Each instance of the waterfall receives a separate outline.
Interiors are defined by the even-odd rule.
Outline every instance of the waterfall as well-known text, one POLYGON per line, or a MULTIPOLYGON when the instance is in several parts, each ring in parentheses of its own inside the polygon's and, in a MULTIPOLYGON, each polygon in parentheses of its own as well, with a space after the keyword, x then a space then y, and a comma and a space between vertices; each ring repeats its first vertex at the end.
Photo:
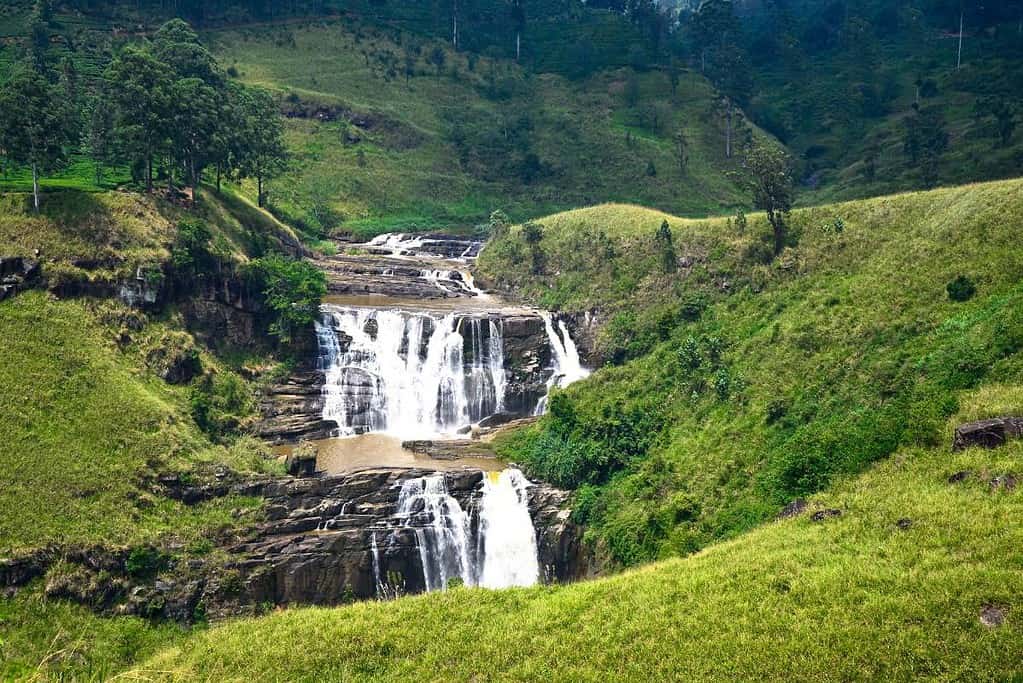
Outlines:
POLYGON ((527 487, 532 485, 518 469, 508 469, 499 473, 489 473, 484 480, 484 487, 480 505, 479 536, 482 542, 482 567, 479 577, 479 585, 489 588, 501 588, 515 586, 530 586, 537 582, 539 575, 536 536, 528 508, 527 487))
POLYGON ((323 318, 316 325, 320 348, 319 367, 325 374, 323 418, 337 423, 342 436, 380 430, 407 438, 448 433, 502 410, 506 383, 501 322, 487 317, 325 306, 323 318))
MULTIPOLYGON (((493 589, 533 585, 540 579, 535 530, 529 513, 527 489, 531 484, 518 469, 509 469, 498 473, 490 473, 483 481, 478 506, 478 522, 474 531, 469 516, 454 497, 448 493, 443 474, 410 479, 402 483, 398 504, 398 516, 415 531, 427 591, 445 590, 453 579, 459 579, 465 586, 480 586, 493 589)), ((375 572, 378 568, 375 537, 372 542, 375 572)))
POLYGON ((446 590, 451 578, 457 578, 467 585, 475 585, 474 563, 469 559, 470 520, 456 499, 448 494, 442 473, 425 477, 408 480, 403 483, 398 502, 398 515, 408 518, 408 522, 415 529, 427 591, 446 590))
MULTIPOLYGON (((542 311, 541 315, 545 324, 546 334, 552 351, 553 373, 548 382, 548 395, 551 388, 557 387, 562 388, 587 377, 591 373, 582 366, 577 347, 572 338, 564 322, 559 320, 555 329, 553 317, 548 311, 542 311)), ((546 410, 548 396, 544 395, 538 402, 533 414, 542 415, 546 410)))

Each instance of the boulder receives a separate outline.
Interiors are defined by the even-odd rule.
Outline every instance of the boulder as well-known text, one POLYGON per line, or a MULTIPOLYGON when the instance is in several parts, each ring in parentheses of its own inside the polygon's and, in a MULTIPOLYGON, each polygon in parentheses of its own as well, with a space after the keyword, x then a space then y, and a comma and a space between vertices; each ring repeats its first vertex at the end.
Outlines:
POLYGON ((1001 417, 967 423, 958 426, 955 430, 952 450, 956 452, 972 447, 978 447, 991 449, 1000 447, 1006 444, 1009 440, 1023 437, 1023 417, 1001 417))

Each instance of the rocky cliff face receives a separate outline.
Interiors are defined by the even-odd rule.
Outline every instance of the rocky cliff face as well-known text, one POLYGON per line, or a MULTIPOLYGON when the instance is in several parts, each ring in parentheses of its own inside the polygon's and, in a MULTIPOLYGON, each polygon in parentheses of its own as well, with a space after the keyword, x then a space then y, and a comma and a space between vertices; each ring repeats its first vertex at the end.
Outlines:
MULTIPOLYGON (((241 572, 244 587, 239 597, 242 604, 334 604, 346 600, 378 597, 380 580, 390 594, 418 593, 426 590, 425 578, 414 523, 396 514, 402 482, 435 473, 423 470, 372 469, 341 476, 277 481, 266 487, 268 521, 252 539, 231 549, 236 558, 229 566, 241 572)), ((570 494, 540 483, 529 488, 529 509, 536 528, 542 579, 548 582, 570 581, 583 575, 587 567, 579 529, 571 520, 566 505, 570 494)), ((468 513, 474 527, 478 522, 478 509, 483 473, 477 469, 444 473, 446 489, 468 513)))
MULTIPOLYGON (((47 596, 81 603, 104 613, 131 614, 182 621, 255 612, 272 605, 300 604, 331 605, 358 600, 422 592, 425 588, 424 572, 415 528, 416 520, 396 514, 402 482, 436 473, 427 470, 379 468, 335 476, 242 479, 226 471, 212 472, 208 484, 186 483, 171 475, 149 483, 155 492, 191 504, 231 494, 265 497, 266 520, 251 529, 222 538, 221 551, 204 558, 176 559, 155 549, 90 547, 84 548, 45 548, 18 558, 0 559, 0 587, 10 591, 42 576, 47 596), (153 571, 138 572, 139 558, 144 558, 153 571)), ((589 557, 581 544, 581 530, 571 520, 566 506, 570 493, 538 483, 528 489, 530 515, 536 529, 542 582, 567 582, 589 573, 589 557)), ((469 469, 444 474, 447 490, 469 514, 472 526, 477 524, 483 472, 469 469)))

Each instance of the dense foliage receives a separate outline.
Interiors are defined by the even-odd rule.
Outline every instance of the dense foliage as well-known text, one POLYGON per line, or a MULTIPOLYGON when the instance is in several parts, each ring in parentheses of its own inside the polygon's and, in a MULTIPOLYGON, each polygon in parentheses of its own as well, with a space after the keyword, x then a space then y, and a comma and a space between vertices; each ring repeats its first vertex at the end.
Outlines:
POLYGON ((542 272, 532 269, 524 229, 514 229, 482 253, 481 266, 488 276, 550 306, 579 311, 601 310, 607 322, 596 346, 609 364, 585 382, 553 395, 548 416, 539 425, 502 445, 503 452, 541 477, 579 489, 575 514, 589 525, 591 536, 614 562, 629 564, 696 549, 746 530, 770 518, 794 498, 822 490, 839 477, 858 472, 904 446, 931 447, 942 442, 947 418, 956 411, 960 394, 988 381, 1020 382, 1023 344, 1023 271, 1012 247, 1021 198, 1019 180, 1011 182, 795 211, 788 217, 789 241, 781 256, 772 260, 773 232, 764 214, 749 217, 741 235, 736 220, 686 221, 630 207, 601 207, 544 218, 542 272), (666 273, 658 226, 668 219, 681 269, 666 273), (600 235, 618 256, 607 259, 600 235))
POLYGON ((282 172, 285 155, 279 111, 270 96, 228 82, 225 74, 191 28, 182 20, 167 21, 148 41, 124 45, 105 66, 101 77, 82 87, 74 58, 65 56, 57 67, 50 43, 52 15, 45 0, 40 0, 35 7, 26 57, 0 89, 0 154, 8 166, 26 166, 32 170, 35 205, 39 209, 39 175, 66 167, 75 155, 92 160, 98 184, 102 182, 105 168, 130 168, 132 179, 153 191, 155 178, 162 175, 171 191, 179 178, 196 193, 207 169, 215 169, 218 188, 222 176, 257 178, 260 206, 264 201, 263 183, 282 172))

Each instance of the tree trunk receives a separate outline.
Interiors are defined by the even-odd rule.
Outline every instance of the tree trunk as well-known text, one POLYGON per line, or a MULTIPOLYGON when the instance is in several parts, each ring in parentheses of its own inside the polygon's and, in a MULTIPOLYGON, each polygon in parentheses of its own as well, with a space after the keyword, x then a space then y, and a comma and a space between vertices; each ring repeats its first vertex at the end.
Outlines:
POLYGON ((516 31, 516 62, 520 62, 521 50, 521 31, 516 31))
POLYGON ((39 181, 38 166, 36 163, 32 163, 33 189, 34 209, 37 214, 40 210, 39 181))
POLYGON ((152 155, 148 154, 146 162, 146 185, 148 194, 153 192, 153 164, 152 155))
POLYGON ((257 175, 257 184, 258 188, 257 195, 257 203, 259 208, 263 208, 264 204, 263 186, 263 182, 262 175, 257 175))
POLYGON ((726 103, 726 158, 732 158, 732 125, 733 113, 731 101, 730 101, 726 103))
POLYGON ((453 0, 453 16, 452 14, 453 24, 452 43, 455 50, 458 51, 458 7, 457 0, 453 0))
POLYGON ((786 238, 784 221, 782 216, 773 211, 768 211, 768 219, 772 226, 774 237, 774 253, 776 257, 784 250, 786 238))
POLYGON ((957 59, 956 70, 960 70, 963 44, 964 15, 964 12, 961 11, 960 19, 959 36, 957 59))

